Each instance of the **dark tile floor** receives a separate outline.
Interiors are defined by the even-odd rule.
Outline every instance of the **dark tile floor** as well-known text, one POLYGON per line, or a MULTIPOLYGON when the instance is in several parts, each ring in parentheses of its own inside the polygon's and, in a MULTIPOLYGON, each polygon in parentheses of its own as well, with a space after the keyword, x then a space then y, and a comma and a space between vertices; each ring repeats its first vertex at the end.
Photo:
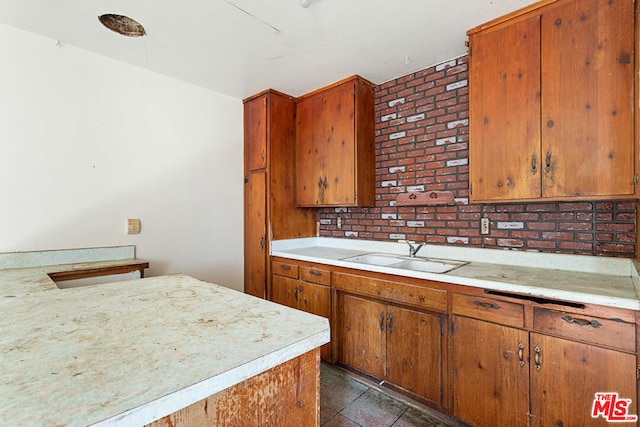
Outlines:
POLYGON ((379 387, 373 383, 334 366, 321 363, 321 399, 320 426, 325 427, 408 427, 414 426, 429 427, 458 427, 462 425, 444 415, 385 389, 379 387))

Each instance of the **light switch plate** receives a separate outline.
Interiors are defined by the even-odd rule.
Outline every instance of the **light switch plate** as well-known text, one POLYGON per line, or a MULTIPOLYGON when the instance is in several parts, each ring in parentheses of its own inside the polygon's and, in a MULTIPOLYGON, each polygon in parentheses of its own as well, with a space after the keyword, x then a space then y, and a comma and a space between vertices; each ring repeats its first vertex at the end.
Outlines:
POLYGON ((128 219, 127 222, 127 234, 139 234, 141 230, 141 223, 140 219, 128 219))

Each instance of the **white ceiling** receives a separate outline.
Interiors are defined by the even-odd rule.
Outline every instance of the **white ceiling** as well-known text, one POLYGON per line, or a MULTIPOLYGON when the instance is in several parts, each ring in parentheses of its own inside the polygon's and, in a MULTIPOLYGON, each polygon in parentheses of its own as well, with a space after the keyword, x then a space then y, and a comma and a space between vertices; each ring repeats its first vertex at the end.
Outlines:
POLYGON ((466 53, 466 30, 535 2, 531 0, 312 0, 308 8, 302 8, 296 0, 0 0, 0 23, 15 27, 132 64, 238 98, 243 98, 267 88, 272 88, 297 96, 357 73, 378 84, 466 53), (146 28, 147 36, 136 38, 125 37, 104 28, 96 17, 106 13, 122 14, 137 20, 146 28))

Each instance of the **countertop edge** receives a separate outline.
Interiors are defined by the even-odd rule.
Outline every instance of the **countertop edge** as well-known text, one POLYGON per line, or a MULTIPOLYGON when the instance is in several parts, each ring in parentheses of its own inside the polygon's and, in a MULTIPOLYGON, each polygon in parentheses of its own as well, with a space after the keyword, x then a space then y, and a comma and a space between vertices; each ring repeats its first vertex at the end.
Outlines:
MULTIPOLYGON (((526 295, 602 305, 612 307, 640 311, 640 298, 633 299, 599 295, 555 289, 551 289, 523 284, 515 282, 500 282, 483 279, 477 279, 454 275, 456 270, 443 274, 439 274, 416 271, 395 269, 387 267, 349 262, 338 259, 316 257, 287 252, 287 250, 300 249, 306 247, 315 247, 319 246, 315 237, 305 239, 297 239, 288 244, 286 240, 282 246, 276 246, 277 250, 272 250, 271 255, 279 257, 324 264, 364 271, 374 272, 414 278, 499 291, 507 291, 526 295)), ((639 264, 630 259, 613 262, 621 265, 628 263, 628 274, 634 285, 636 295, 640 295, 640 281, 637 270, 639 264)), ((363 242, 358 240, 355 244, 342 245, 339 247, 354 250, 364 251, 363 242)), ((374 242, 372 247, 373 251, 378 251, 384 247, 374 242)), ((329 244, 329 239, 324 242, 329 244)), ((392 242, 380 242, 393 244, 392 242)), ((326 244, 321 246, 328 247, 326 244)))
POLYGON ((199 401, 277 366, 329 342, 330 338, 330 328, 327 320, 327 328, 322 331, 279 350, 234 368, 208 379, 184 388, 175 392, 97 423, 91 424, 92 427, 102 427, 121 426, 123 422, 129 425, 145 425, 171 414, 199 401))

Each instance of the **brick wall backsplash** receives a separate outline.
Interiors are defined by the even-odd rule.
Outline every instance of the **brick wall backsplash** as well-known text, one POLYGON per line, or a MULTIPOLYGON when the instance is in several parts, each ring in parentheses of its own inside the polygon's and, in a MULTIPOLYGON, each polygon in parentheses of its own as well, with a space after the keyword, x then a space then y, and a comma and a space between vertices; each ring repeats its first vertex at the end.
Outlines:
POLYGON ((464 56, 399 78, 376 87, 376 206, 371 208, 324 208, 317 210, 321 236, 374 240, 392 240, 407 239, 437 244, 611 256, 634 257, 636 240, 635 225, 636 201, 537 202, 533 203, 469 204, 468 127, 468 57, 464 56), (452 191, 457 202, 455 206, 406 207, 394 206, 399 193, 433 191, 452 191), (490 235, 480 235, 480 217, 488 217, 490 221, 490 235), (342 217, 342 228, 337 228, 337 216, 342 217))

